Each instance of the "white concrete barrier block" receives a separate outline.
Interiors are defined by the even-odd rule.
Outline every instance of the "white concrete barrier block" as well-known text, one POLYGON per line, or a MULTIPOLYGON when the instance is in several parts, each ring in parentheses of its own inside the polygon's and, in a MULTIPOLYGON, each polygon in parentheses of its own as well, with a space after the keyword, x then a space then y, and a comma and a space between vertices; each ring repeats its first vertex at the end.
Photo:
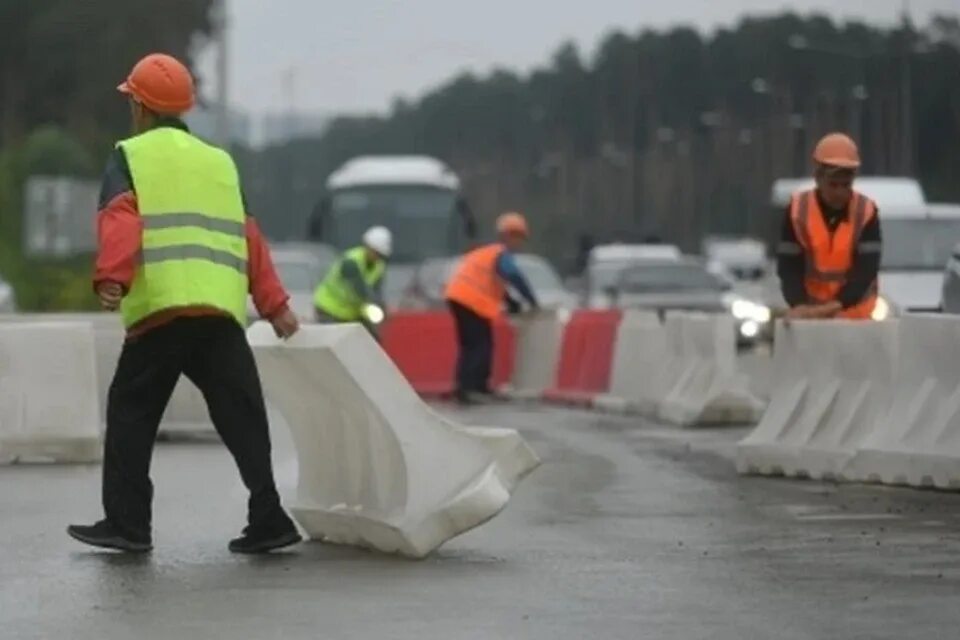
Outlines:
POLYGON ((939 314, 927 316, 907 316, 899 321, 898 355, 896 377, 889 396, 889 408, 884 414, 876 430, 863 442, 850 464, 850 475, 855 479, 890 484, 955 490, 960 488, 960 317, 939 314))
POLYGON ((559 359, 564 328, 569 318, 569 312, 563 311, 544 310, 533 314, 518 318, 514 322, 516 345, 514 368, 509 386, 504 393, 517 400, 527 400, 533 398, 541 398, 544 391, 553 385, 559 359))
POLYGON ((517 483, 540 463, 533 452, 514 430, 463 428, 441 417, 422 402, 392 362, 362 328, 351 326, 309 326, 285 343, 277 340, 268 324, 256 324, 248 332, 268 400, 289 425, 297 452, 299 469, 297 500, 291 511, 311 538, 333 543, 355 545, 420 558, 452 538, 489 520, 505 507, 517 483))
POLYGON ((880 323, 845 321, 808 321, 777 325, 774 349, 774 385, 769 405, 759 425, 737 448, 737 467, 739 472, 835 479, 848 479, 848 465, 857 450, 882 419, 887 408, 897 355, 897 326, 895 321, 880 323))
POLYGON ((660 403, 667 394, 680 372, 670 356, 666 333, 657 313, 629 310, 624 313, 619 326, 614 352, 609 393, 595 399, 595 406, 605 411, 656 415, 660 403))
POLYGON ((737 370, 735 328, 733 318, 726 314, 674 313, 668 315, 665 326, 671 361, 679 374, 674 376, 672 385, 659 405, 659 418, 683 426, 729 424, 749 424, 758 421, 765 404, 751 392, 749 378, 737 370))
MULTIPOLYGON (((33 324, 54 322, 89 323, 93 328, 95 344, 97 396, 99 400, 101 423, 105 423, 108 392, 114 376, 125 339, 125 332, 120 315, 113 313, 68 313, 46 314, 0 314, 0 324, 33 324)), ((168 435, 206 435, 215 433, 202 394, 189 380, 181 377, 169 402, 159 432, 168 435)))
POLYGON ((31 314, 9 314, 0 316, 0 324, 31 324, 57 322, 88 323, 93 327, 96 363, 96 382, 101 414, 101 423, 105 422, 105 414, 108 391, 113 378, 124 341, 124 330, 118 314, 104 313, 67 313, 47 314, 33 313, 31 314))
POLYGON ((94 331, 89 323, 0 323, 0 463, 50 461, 61 463, 88 463, 100 461, 102 453, 99 403, 97 389, 94 331))

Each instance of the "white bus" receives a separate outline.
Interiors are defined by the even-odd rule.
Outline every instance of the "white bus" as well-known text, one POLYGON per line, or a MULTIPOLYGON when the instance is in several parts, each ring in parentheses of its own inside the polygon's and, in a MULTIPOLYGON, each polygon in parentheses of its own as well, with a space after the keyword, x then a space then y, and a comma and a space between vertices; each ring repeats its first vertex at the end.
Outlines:
POLYGON ((385 225, 394 234, 394 255, 391 261, 394 265, 415 264, 429 258, 453 256, 461 253, 473 239, 476 231, 473 216, 461 192, 460 180, 448 166, 436 159, 424 156, 368 156, 351 159, 331 175, 326 182, 326 192, 311 221, 310 239, 344 250, 356 245, 365 230, 374 225, 385 225))

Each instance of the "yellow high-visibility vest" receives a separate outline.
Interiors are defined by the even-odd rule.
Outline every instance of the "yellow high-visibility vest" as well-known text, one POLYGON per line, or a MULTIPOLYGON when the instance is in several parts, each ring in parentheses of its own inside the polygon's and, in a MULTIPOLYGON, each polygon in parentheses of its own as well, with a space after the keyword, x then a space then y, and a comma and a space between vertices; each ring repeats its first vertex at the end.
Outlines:
POLYGON ((337 261, 314 292, 314 303, 316 308, 332 317, 345 322, 355 322, 364 318, 364 305, 369 302, 358 295, 354 288, 341 274, 342 267, 345 261, 352 261, 357 264, 364 281, 369 287, 374 287, 385 275, 385 264, 380 260, 368 267, 365 256, 366 252, 363 247, 358 247, 346 252, 341 259, 337 261))
POLYGON ((245 229, 245 213, 237 169, 229 154, 205 143, 185 131, 170 127, 160 127, 118 143, 128 164, 143 224, 142 259, 129 292, 121 306, 124 325, 129 327, 157 312, 179 307, 208 306, 227 312, 242 325, 246 325, 246 301, 249 286, 247 272, 248 253, 245 229))

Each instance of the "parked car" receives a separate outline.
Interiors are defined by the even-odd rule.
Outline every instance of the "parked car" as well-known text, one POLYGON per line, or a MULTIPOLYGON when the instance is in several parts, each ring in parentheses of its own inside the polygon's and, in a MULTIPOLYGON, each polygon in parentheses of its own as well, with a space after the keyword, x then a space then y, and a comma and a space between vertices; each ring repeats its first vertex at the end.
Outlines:
POLYGON ((705 261, 695 258, 686 257, 676 260, 650 260, 630 266, 620 271, 611 290, 613 306, 629 309, 645 309, 661 312, 676 310, 729 313, 734 316, 738 342, 748 345, 771 335, 772 311, 760 302, 746 298, 734 292, 734 283, 730 278, 710 267, 705 261))
POLYGON ((763 280, 769 275, 771 266, 766 246, 762 241, 753 238, 712 236, 705 239, 703 243, 703 254, 705 259, 722 264, 737 281, 752 282, 763 280))
MULTIPOLYGON (((338 256, 337 252, 326 245, 298 243, 278 244, 271 247, 271 252, 274 264, 280 278, 291 298, 290 307, 302 322, 312 322, 315 316, 313 301, 313 294, 316 287, 336 260, 338 256)), ((251 298, 248 302, 248 316, 254 320, 259 316, 251 298)))
POLYGON ((615 286, 620 272, 635 264, 651 261, 671 261, 681 259, 682 253, 677 246, 662 244, 611 244, 594 247, 589 255, 585 276, 583 280, 582 299, 584 306, 591 308, 605 308, 609 306, 609 290, 615 286))
MULTIPOLYGON (((402 309, 424 309, 444 307, 444 290, 460 259, 459 257, 428 259, 417 268, 400 303, 402 309)), ((576 297, 563 286, 561 279, 551 264, 544 258, 531 254, 518 254, 516 258, 518 266, 527 278, 542 308, 549 309, 573 309, 577 302, 576 297)))

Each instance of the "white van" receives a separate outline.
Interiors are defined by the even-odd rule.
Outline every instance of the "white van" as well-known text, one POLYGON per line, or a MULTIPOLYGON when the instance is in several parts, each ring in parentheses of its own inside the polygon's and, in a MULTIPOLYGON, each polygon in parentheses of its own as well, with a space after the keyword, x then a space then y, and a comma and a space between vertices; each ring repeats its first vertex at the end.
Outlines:
MULTIPOLYGON (((950 258, 953 248, 960 240, 960 217, 955 210, 928 204, 920 185, 915 179, 898 177, 876 177, 867 176, 857 178, 853 187, 876 201, 880 211, 883 241, 881 269, 879 281, 880 293, 897 311, 930 312, 940 310, 944 266, 950 258)), ((782 214, 794 192, 814 188, 813 179, 786 179, 775 182, 772 195, 772 204, 782 214)))

